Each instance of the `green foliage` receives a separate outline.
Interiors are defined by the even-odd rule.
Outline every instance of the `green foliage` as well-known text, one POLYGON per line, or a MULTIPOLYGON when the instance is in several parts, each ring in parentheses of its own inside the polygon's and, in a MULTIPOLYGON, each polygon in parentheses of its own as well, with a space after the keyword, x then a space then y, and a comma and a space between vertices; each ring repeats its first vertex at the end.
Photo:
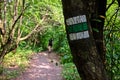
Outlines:
POLYGON ((3 68, 4 69, 2 65, 0 65, 0 76, 3 72, 3 68))
MULTIPOLYGON (((61 0, 26 0, 25 6, 28 6, 23 15, 22 24, 18 23, 17 23, 16 27, 15 38, 16 40, 18 32, 18 27, 19 25, 22 33, 21 37, 23 37, 27 35, 30 31, 32 31, 37 24, 40 24, 38 29, 35 30, 40 30, 40 32, 36 33, 34 33, 27 39, 21 42, 20 41, 19 47, 16 52, 15 54, 11 53, 7 55, 6 56, 4 61, 6 64, 5 63, 5 68, 10 65, 16 65, 20 67, 22 71, 28 65, 28 61, 33 52, 33 51, 38 52, 42 51, 43 50, 47 50, 48 44, 49 39, 52 38, 53 40, 53 50, 58 52, 61 56, 61 62, 63 65, 64 70, 63 71, 63 75, 66 80, 80 80, 78 73, 75 66, 72 61, 72 57, 69 46, 67 41, 62 12, 61 0), (42 23, 42 21, 45 16, 45 19, 42 23)), ((106 16, 104 32, 105 38, 105 42, 107 50, 106 59, 107 59, 106 66, 107 71, 110 76, 111 76, 112 80, 118 80, 120 79, 119 74, 120 76, 120 48, 119 50, 120 42, 120 34, 119 29, 120 31, 119 25, 120 27, 120 21, 119 19, 120 13, 119 11, 117 12, 118 6, 116 0, 115 2, 108 10, 106 16), (116 11, 117 13, 117 15, 115 13, 116 11), (117 18, 115 17, 118 16, 117 18)), ((14 7, 10 7, 14 5, 14 1, 13 1, 7 5, 7 29, 9 30, 11 24, 13 20, 12 19, 13 11, 14 7)), ((6 71, 5 72, 8 76, 8 78, 12 78, 17 76, 19 74, 18 71, 12 71, 14 72, 6 71)), ((18 8, 18 14, 20 14, 22 9, 20 5, 18 8)), ((0 74, 4 70, 2 66, 0 68, 0 74)), ((100 20, 94 19, 94 21, 101 22, 100 20)), ((110 4, 112 0, 108 0, 108 4, 110 4)), ((97 32, 99 32, 98 30, 94 28, 93 30, 97 32)))
POLYGON ((17 52, 12 52, 6 55, 4 60, 3 63, 2 68, 3 72, 2 75, 3 73, 6 78, 7 80, 8 78, 8 80, 13 78, 18 77, 18 76, 21 72, 25 70, 25 69, 29 64, 29 58, 30 60, 32 53, 33 55, 33 51, 29 49, 18 48, 16 51, 17 52), (13 67, 13 70, 10 69, 10 67, 13 67))
POLYGON ((61 63, 64 64, 71 63, 73 58, 70 52, 69 47, 67 47, 68 49, 67 48, 66 50, 63 46, 63 52, 64 50, 65 49, 65 51, 66 52, 62 53, 61 58, 61 63))
POLYGON ((70 52, 70 50, 67 39, 64 25, 62 24, 64 24, 62 12, 62 8, 60 0, 43 0, 42 2, 41 0, 42 6, 46 6, 45 7, 41 7, 42 10, 41 13, 42 11, 41 15, 44 15, 46 11, 48 11, 49 17, 49 18, 44 26, 49 26, 45 28, 45 30, 40 33, 38 39, 39 37, 40 43, 40 47, 42 47, 44 51, 45 50, 46 50, 48 46, 48 42, 51 37, 53 40, 53 50, 58 52, 61 56, 61 62, 63 65, 64 66, 63 75, 67 80, 77 80, 81 79, 77 77, 79 76, 75 67, 73 64, 72 60, 72 56, 70 52))
POLYGON ((4 71, 5 73, 6 75, 7 73, 6 79, 9 79, 7 80, 14 78, 16 78, 20 73, 21 72, 17 70, 11 71, 6 71, 8 70, 4 71))
POLYGON ((29 49, 25 49, 21 48, 23 49, 18 48, 16 51, 17 52, 12 52, 5 56, 4 63, 7 63, 5 64, 6 66, 11 65, 19 65, 17 66, 23 65, 27 65, 28 63, 28 61, 33 52, 33 51, 29 49))
POLYGON ((107 53, 106 56, 107 62, 106 67, 107 65, 108 74, 111 76, 112 80, 119 80, 120 79, 119 74, 120 76, 120 70, 119 72, 120 66, 120 56, 119 52, 120 52, 119 48, 120 44, 120 39, 119 41, 117 37, 116 39, 116 37, 112 35, 110 39, 109 37, 109 40, 107 44, 106 45, 107 49, 107 53))
MULTIPOLYGON (((105 28, 104 35, 105 35, 106 51, 106 62, 107 60, 106 67, 107 71, 111 79, 112 80, 118 80, 120 79, 119 74, 120 76, 120 70, 119 72, 120 68, 120 48, 119 50, 120 42, 120 34, 119 30, 120 30, 119 28, 120 24, 119 25, 120 21, 119 18, 120 12, 118 6, 119 5, 115 3, 117 3, 115 0, 115 2, 108 10, 106 15, 107 15, 106 19, 105 28)), ((112 1, 110 0, 108 0, 108 3, 112 1)))
MULTIPOLYGON (((16 29, 14 38, 17 39, 18 31, 19 27, 21 31, 21 37, 23 37, 30 33, 30 31, 32 31, 37 24, 40 24, 40 27, 37 29, 35 30, 42 30, 36 34, 37 33, 33 33, 29 38, 25 40, 20 42, 18 46, 19 46, 16 52, 12 53, 12 52, 5 56, 4 63, 5 63, 4 67, 5 67, 4 73, 6 74, 9 79, 16 77, 21 71, 25 69, 26 66, 28 66, 28 61, 33 52, 31 51, 39 52, 43 50, 46 50, 48 46, 48 42, 51 37, 53 40, 53 50, 59 52, 59 53, 62 57, 61 58, 61 63, 67 65, 67 66, 71 67, 63 71, 69 72, 67 71, 71 68, 72 68, 71 70, 72 74, 71 75, 68 75, 69 78, 70 76, 69 80, 72 79, 73 79, 72 76, 73 73, 75 79, 75 73, 78 75, 74 69, 72 63, 71 64, 67 64, 67 63, 72 62, 72 57, 70 53, 70 51, 67 40, 66 35, 63 18, 62 11, 61 1, 59 0, 40 0, 42 1, 36 0, 26 0, 25 6, 28 6, 24 13, 22 17, 22 23, 21 25, 19 20, 16 26, 16 29), (10 66, 13 65, 11 66, 18 65, 16 66, 20 67, 20 71, 19 70, 11 71, 7 71, 6 68, 10 66), (45 19, 42 23, 42 21, 45 16, 45 19)), ((11 25, 12 21, 11 19, 13 14, 14 6, 13 8, 14 2, 13 0, 12 2, 8 4, 7 21, 8 24, 7 25, 8 27, 7 28, 11 25)), ((22 7, 20 6, 18 6, 18 14, 20 14, 22 9, 22 7)), ((2 67, 1 69, 3 70, 2 67)), ((67 74, 66 76, 67 78, 67 74)))
POLYGON ((63 72, 64 73, 62 73, 64 78, 67 80, 81 80, 78 73, 76 68, 74 64, 72 63, 66 63, 65 65, 64 63, 63 69, 64 67, 63 72))
POLYGON ((62 14, 61 4, 60 0, 44 0, 40 1, 36 0, 38 1, 29 1, 25 4, 30 5, 32 6, 29 6, 25 14, 23 15, 25 15, 24 18, 25 20, 23 21, 28 21, 24 23, 26 24, 23 30, 26 30, 26 33, 30 32, 29 31, 29 29, 27 31, 26 27, 28 26, 28 28, 30 28, 32 26, 34 27, 35 25, 31 25, 35 23, 35 21, 37 22, 41 22, 41 21, 46 15, 45 21, 41 23, 41 27, 43 27, 42 31, 40 33, 36 34, 35 34, 28 39, 30 40, 27 40, 27 44, 29 44, 29 43, 42 49, 42 50, 46 50, 48 45, 48 42, 50 38, 53 38, 54 41, 53 42, 54 45, 53 46, 55 45, 54 49, 55 47, 56 49, 56 43, 59 39, 60 36, 65 35, 65 30, 64 30, 62 14), (36 44, 33 42, 37 41, 37 43, 36 44))
POLYGON ((93 28, 93 31, 98 32, 99 32, 99 30, 95 28, 93 28))

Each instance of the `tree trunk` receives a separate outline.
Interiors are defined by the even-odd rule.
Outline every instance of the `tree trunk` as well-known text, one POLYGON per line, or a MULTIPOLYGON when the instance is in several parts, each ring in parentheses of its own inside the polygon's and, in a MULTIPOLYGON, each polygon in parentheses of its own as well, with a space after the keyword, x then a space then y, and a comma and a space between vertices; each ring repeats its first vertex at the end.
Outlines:
POLYGON ((83 80, 108 80, 106 73, 104 64, 104 60, 102 59, 105 59, 103 43, 103 30, 104 22, 105 12, 106 0, 105 1, 95 0, 68 0, 62 0, 63 8, 63 13, 64 15, 66 28, 67 36, 71 50, 73 56, 73 60, 75 64, 82 79, 83 80), (99 27, 98 25, 99 23, 99 27), (104 12, 101 12, 102 11, 104 12))

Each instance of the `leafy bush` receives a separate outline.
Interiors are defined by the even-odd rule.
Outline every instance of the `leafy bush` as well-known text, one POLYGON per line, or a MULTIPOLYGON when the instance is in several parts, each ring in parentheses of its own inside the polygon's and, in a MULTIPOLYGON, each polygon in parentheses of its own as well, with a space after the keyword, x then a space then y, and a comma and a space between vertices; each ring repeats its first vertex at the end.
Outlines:
MULTIPOLYGON (((120 80, 120 76, 119 78, 120 72, 120 48, 119 50, 120 42, 120 31, 119 33, 120 27, 119 29, 120 23, 119 25, 120 21, 119 18, 120 12, 118 8, 118 4, 116 4, 116 2, 112 4, 112 5, 108 10, 106 16, 106 20, 104 29, 105 29, 104 33, 105 37, 106 51, 106 69, 108 73, 109 77, 110 75, 111 80, 120 80)), ((108 5, 111 1, 112 0, 108 0, 108 5)))
POLYGON ((29 64, 29 60, 31 57, 31 56, 34 52, 32 50, 28 49, 24 49, 22 48, 21 50, 20 46, 16 51, 17 52, 12 53, 12 52, 6 55, 4 60, 3 63, 2 67, 0 67, 0 70, 3 70, 3 74, 5 75, 5 79, 8 80, 6 79, 10 80, 9 79, 17 77, 21 72, 25 70, 25 69, 29 64), (9 70, 9 67, 16 67, 15 70, 9 70))
POLYGON ((81 80, 78 73, 76 68, 74 64, 72 63, 66 63, 65 65, 64 63, 63 69, 64 67, 63 72, 62 74, 63 76, 66 80, 81 80))

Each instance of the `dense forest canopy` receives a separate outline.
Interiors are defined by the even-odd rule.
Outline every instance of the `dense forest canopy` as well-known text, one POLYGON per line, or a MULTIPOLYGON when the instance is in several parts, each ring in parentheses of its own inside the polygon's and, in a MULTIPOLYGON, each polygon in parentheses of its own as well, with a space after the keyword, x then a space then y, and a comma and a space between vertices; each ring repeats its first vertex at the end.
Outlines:
MULTIPOLYGON (((3 4, 2 6, 3 2, 1 2, 1 13, 3 13, 3 15, 1 15, 1 21, 4 23, 2 31, 3 30, 7 31, 6 32, 1 38, 1 48, 10 46, 8 47, 10 48, 6 50, 7 52, 3 49, 1 49, 1 56, 2 57, 7 53, 15 49, 18 45, 20 41, 27 40, 29 37, 29 40, 33 42, 33 44, 35 44, 39 42, 41 40, 37 40, 42 36, 38 36, 40 35, 47 31, 48 32, 52 31, 51 32, 51 34, 49 35, 47 35, 49 40, 50 35, 52 38, 53 35, 53 37, 57 36, 54 34, 58 31, 55 32, 55 29, 58 28, 62 28, 59 26, 63 26, 62 13, 60 9, 61 8, 60 1, 47 1, 47 0, 39 2, 38 0, 24 1, 26 0, 17 0, 13 1, 8 1, 3 4), (55 5, 56 2, 59 5, 55 5), (2 39, 4 38, 5 40, 2 39), (54 32, 52 32, 53 30, 54 32), (11 43, 11 47, 10 45, 11 43), (54 16, 55 15, 57 16, 54 16)), ((42 39, 41 42, 45 43, 44 42, 42 39)), ((64 28, 63 31, 64 33, 64 28)), ((44 44, 43 46, 45 46, 44 44)))
MULTIPOLYGON (((69 80, 78 80, 75 78, 79 76, 73 64, 72 59, 71 53, 69 48, 66 36, 63 17, 62 6, 61 0, 1 0, 0 3, 0 61, 1 63, 4 57, 4 56, 8 54, 9 52, 20 49, 32 49, 38 52, 42 51, 43 50, 47 50, 48 42, 49 38, 53 38, 53 47, 54 51, 56 51, 62 56, 61 61, 61 63, 65 65, 66 70, 68 69, 68 71, 62 73, 64 74, 66 79, 69 80), (71 66, 70 68, 68 67, 71 66)), ((120 70, 119 72, 120 66, 120 48, 119 50, 120 42, 120 19, 120 9, 117 0, 107 0, 107 5, 105 21, 104 28, 104 38, 106 49, 106 60, 105 62, 107 71, 112 80, 119 80, 120 78, 120 70)), ((94 29, 95 32, 99 31, 96 29, 94 29)))

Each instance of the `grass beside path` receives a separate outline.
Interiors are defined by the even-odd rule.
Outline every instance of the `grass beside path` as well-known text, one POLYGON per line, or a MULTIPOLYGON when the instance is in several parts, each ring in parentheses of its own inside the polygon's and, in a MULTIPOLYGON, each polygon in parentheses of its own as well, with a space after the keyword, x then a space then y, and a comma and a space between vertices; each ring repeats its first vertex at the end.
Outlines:
MULTIPOLYGON (((32 50, 28 49, 24 50, 19 49, 15 52, 17 53, 11 53, 7 55, 6 56, 2 65, 0 65, 0 80, 8 80, 18 77, 29 65, 29 60, 30 60, 32 55, 35 54, 32 50)), ((62 71, 63 76, 65 79, 66 80, 80 80, 78 73, 75 66, 71 61, 70 63, 61 64, 63 65, 63 73, 62 71)), ((64 57, 59 58, 61 57, 58 58, 62 60, 64 59, 64 57)), ((52 57, 52 56, 49 57, 52 59, 52 57)), ((52 63, 53 60, 51 60, 52 63)), ((56 62, 55 60, 54 62, 56 62)))
MULTIPOLYGON (((35 53, 31 50, 19 50, 19 49, 15 52, 17 53, 12 53, 12 52, 5 56, 5 58, 1 66, 0 67, 1 76, 0 74, 0 80, 12 80, 18 77, 27 69, 29 68, 27 67, 31 64, 30 61, 33 57, 33 55, 37 54, 35 53)), ((55 64, 57 67, 59 64, 60 63, 56 61, 60 58, 56 55, 58 54, 52 53, 49 54, 51 55, 48 54, 49 57, 48 58, 50 59, 50 63, 55 64)))
POLYGON ((0 76, 0 80, 9 80, 18 76, 21 72, 25 70, 25 69, 29 64, 29 60, 31 56, 31 54, 32 56, 34 52, 31 50, 23 50, 17 49, 17 50, 14 54, 14 51, 12 54, 12 52, 6 55, 4 59, 2 64, 0 66, 0 74, 1 72, 0 76))

